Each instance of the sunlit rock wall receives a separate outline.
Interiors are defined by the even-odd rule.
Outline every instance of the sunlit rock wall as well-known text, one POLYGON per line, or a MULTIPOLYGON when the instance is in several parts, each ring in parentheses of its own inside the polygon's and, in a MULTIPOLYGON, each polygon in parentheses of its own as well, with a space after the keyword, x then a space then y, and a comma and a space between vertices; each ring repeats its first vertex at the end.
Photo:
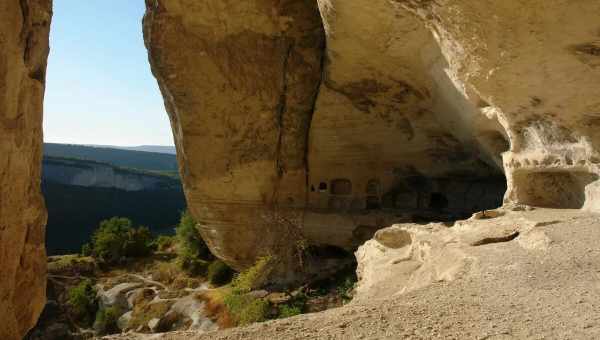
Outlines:
POLYGON ((551 0, 520 1, 320 0, 316 2, 263 0, 254 2, 165 0, 147 2, 145 36, 155 77, 159 80, 174 131, 187 199, 212 250, 239 270, 251 264, 260 255, 290 251, 297 240, 306 239, 312 245, 332 245, 349 250, 368 239, 374 231, 391 223, 419 219, 457 219, 471 212, 500 206, 503 201, 550 207, 598 209, 598 152, 600 116, 599 76, 600 2, 589 0, 574 2, 551 0))
POLYGON ((0 339, 20 339, 35 323, 45 303, 46 271, 46 262, 44 246, 44 230, 46 219, 46 212, 40 192, 40 182, 42 150, 42 112, 51 10, 51 0, 2 0, 0 4, 0 321, 0 339))
POLYGON ((253 264, 257 256, 292 251, 289 239, 296 239, 306 201, 307 166, 306 162, 307 136, 321 75, 322 54, 324 49, 324 35, 316 2, 307 1, 260 0, 256 1, 214 0, 200 2, 192 0, 147 1, 147 11, 144 21, 144 32, 153 71, 160 85, 173 128, 186 195, 191 211, 200 223, 202 235, 216 254, 238 269, 253 264))

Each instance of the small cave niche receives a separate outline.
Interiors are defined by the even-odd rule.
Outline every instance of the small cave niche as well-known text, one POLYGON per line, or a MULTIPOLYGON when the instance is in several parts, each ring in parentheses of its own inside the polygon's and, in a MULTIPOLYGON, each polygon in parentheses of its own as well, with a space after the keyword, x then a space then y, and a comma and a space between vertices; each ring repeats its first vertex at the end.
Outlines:
POLYGON ((319 192, 327 192, 328 188, 328 186, 326 182, 320 182, 319 186, 318 187, 319 192))
POLYGON ((352 193, 352 182, 348 179, 335 179, 331 181, 331 194, 334 195, 351 195, 352 193))
POLYGON ((429 208, 435 211, 441 212, 442 211, 446 208, 448 207, 449 201, 448 203, 448 198, 443 193, 437 192, 432 192, 431 195, 429 204, 429 208))
POLYGON ((525 204, 540 207, 560 209, 582 209, 586 203, 586 187, 593 182, 598 181, 598 176, 590 173, 584 172, 552 171, 542 171, 532 172, 523 171, 513 174, 513 190, 516 190, 517 202, 525 204))
POLYGON ((381 209, 380 188, 381 186, 379 180, 375 179, 372 179, 368 181, 366 189, 366 197, 365 204, 366 210, 376 210, 381 209))

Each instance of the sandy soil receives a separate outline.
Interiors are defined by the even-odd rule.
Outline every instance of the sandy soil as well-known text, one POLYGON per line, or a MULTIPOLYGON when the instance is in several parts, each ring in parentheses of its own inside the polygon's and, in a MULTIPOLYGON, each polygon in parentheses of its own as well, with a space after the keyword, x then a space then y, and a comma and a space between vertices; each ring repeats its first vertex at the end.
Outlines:
MULTIPOLYGON (((424 288, 402 295, 354 303, 324 312, 257 324, 246 327, 202 334, 188 332, 147 335, 128 334, 117 336, 112 339, 167 339, 171 340, 190 339, 202 340, 265 339, 448 339, 600 339, 600 216, 569 210, 538 209, 518 214, 531 221, 535 221, 552 242, 543 249, 528 249, 519 244, 519 239, 474 247, 470 251, 472 257, 464 274, 450 282, 438 282, 424 288)), ((505 223, 517 223, 515 219, 506 219, 505 223)))

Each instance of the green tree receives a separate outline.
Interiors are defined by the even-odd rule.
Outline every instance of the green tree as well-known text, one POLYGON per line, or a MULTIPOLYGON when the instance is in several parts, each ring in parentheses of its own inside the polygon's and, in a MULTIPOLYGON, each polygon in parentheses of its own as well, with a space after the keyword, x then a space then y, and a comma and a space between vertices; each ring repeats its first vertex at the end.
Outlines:
POLYGON ((102 261, 111 264, 118 262, 125 254, 125 246, 129 238, 129 233, 132 228, 132 221, 126 218, 115 217, 101 222, 99 227, 95 232, 92 238, 93 247, 94 251, 94 255, 102 261))
POLYGON ((97 258, 101 261, 108 264, 114 264, 124 257, 138 257, 147 256, 151 254, 153 250, 153 237, 149 229, 145 227, 134 228, 130 219, 118 217, 115 217, 101 222, 99 227, 94 233, 92 237, 91 247, 93 256, 97 258))
POLYGON ((143 225, 138 228, 129 230, 128 233, 128 239, 125 244, 125 255, 128 257, 142 257, 147 256, 151 254, 153 250, 153 242, 154 238, 149 229, 143 225))

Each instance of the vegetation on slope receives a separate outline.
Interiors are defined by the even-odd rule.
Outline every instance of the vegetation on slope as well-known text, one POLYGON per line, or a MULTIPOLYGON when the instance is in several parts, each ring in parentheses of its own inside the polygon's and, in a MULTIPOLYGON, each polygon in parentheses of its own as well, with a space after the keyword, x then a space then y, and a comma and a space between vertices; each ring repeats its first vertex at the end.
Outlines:
POLYGON ((139 191, 127 191, 110 188, 94 188, 65 185, 51 182, 43 181, 42 187, 48 211, 47 238, 47 250, 50 255, 78 252, 100 222, 115 216, 126 216, 135 224, 148 226, 153 234, 172 234, 179 218, 180 212, 184 210, 186 205, 185 198, 181 186, 166 189, 139 191))
POLYGON ((111 148, 94 147, 79 145, 44 143, 44 156, 72 158, 107 163, 120 167, 139 169, 153 171, 177 171, 178 168, 176 156, 171 154, 137 151, 124 150, 111 148))

